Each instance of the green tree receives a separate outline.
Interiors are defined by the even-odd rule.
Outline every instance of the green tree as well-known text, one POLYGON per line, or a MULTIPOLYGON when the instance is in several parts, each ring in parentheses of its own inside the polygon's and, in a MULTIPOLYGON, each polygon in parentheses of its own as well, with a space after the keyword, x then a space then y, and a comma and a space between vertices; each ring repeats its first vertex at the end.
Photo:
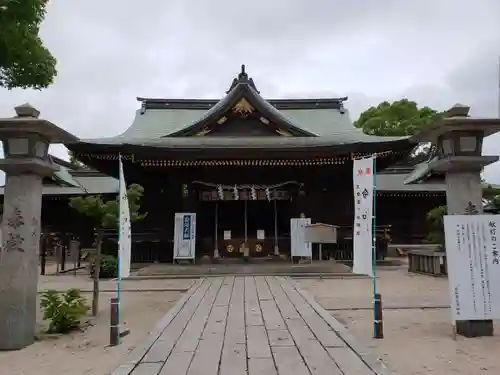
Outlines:
POLYGON ((440 118, 441 114, 437 111, 428 107, 423 107, 419 108, 416 102, 403 99, 391 103, 384 101, 377 106, 371 107, 362 113, 359 118, 354 124, 357 128, 361 128, 365 134, 383 136, 399 136, 414 135, 427 126, 440 118))
POLYGON ((426 218, 430 226, 430 231, 427 238, 431 243, 439 245, 443 249, 445 244, 444 225, 444 217, 447 213, 447 205, 443 205, 434 208, 430 210, 427 214, 426 218))
POLYGON ((485 199, 487 203, 485 207, 486 208, 488 208, 489 212, 500 212, 500 189, 496 187, 494 187, 490 184, 485 184, 483 181, 483 195, 484 201, 485 199))
POLYGON ((45 46, 39 36, 39 28, 45 17, 47 0, 0 0, 0 86, 8 89, 17 88, 31 88, 39 90, 47 87, 53 83, 54 78, 57 74, 56 65, 56 60, 45 46))
MULTIPOLYGON (((432 243, 441 245, 444 249, 445 242, 444 227, 444 217, 447 213, 447 205, 443 205, 434 208, 429 211, 426 216, 430 229, 427 239, 432 243)), ((483 180, 483 197, 490 209, 491 210, 496 210, 500 211, 500 189, 492 186, 493 185, 486 185, 483 180)))
MULTIPOLYGON (((92 195, 90 196, 80 196, 69 199, 69 206, 92 220, 95 226, 96 234, 96 250, 95 265, 93 275, 94 284, 93 291, 92 314, 97 316, 98 308, 99 284, 99 278, 102 242, 104 237, 104 230, 110 228, 118 228, 119 214, 119 196, 114 200, 105 200, 99 195, 92 195)), ((137 184, 131 184, 127 190, 127 194, 130 211, 130 218, 131 222, 139 221, 145 218, 148 213, 140 213, 140 201, 144 194, 144 188, 137 184)))
POLYGON ((88 167, 80 161, 78 160, 73 151, 68 151, 69 157, 69 163, 76 169, 84 169, 88 167))
POLYGON ((496 200, 500 199, 500 189, 496 187, 494 187, 490 184, 487 184, 483 182, 483 198, 490 202, 496 200))

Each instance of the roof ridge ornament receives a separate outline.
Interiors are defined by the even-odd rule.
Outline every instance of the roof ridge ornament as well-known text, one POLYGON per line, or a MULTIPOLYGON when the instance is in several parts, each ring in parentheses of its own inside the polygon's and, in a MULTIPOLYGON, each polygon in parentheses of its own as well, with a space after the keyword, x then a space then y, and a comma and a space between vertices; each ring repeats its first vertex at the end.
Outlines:
POLYGON ((238 74, 238 78, 239 80, 244 79, 248 79, 248 75, 245 70, 245 66, 243 63, 241 66, 241 71, 239 75, 238 74))
POLYGON ((259 94, 261 93, 257 90, 257 89, 255 84, 252 78, 249 78, 248 74, 247 74, 245 65, 243 63, 241 66, 241 71, 238 75, 237 78, 234 78, 231 85, 229 89, 226 93, 227 94, 233 90, 238 84, 248 85, 249 86, 253 89, 259 94))
POLYGON ((29 117, 33 118, 38 119, 39 115, 40 115, 40 111, 39 111, 28 103, 26 103, 15 107, 16 117, 20 118, 29 117))
POLYGON ((444 112, 444 116, 445 118, 464 117, 469 117, 470 106, 469 108, 469 106, 457 103, 458 104, 452 105, 454 106, 444 112))

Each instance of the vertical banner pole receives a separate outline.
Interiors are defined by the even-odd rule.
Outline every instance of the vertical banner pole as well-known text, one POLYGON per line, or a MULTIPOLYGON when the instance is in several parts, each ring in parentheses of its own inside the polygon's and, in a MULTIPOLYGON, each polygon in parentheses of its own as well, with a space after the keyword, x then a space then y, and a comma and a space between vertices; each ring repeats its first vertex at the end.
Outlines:
POLYGON ((498 82, 498 98, 497 96, 498 104, 498 109, 497 107, 498 113, 499 118, 500 116, 500 57, 499 55, 498 62, 498 78, 497 76, 498 82))
MULTIPOLYGON (((120 313, 121 291, 121 282, 120 261, 121 257, 120 253, 121 253, 120 245, 121 241, 120 242, 121 233, 120 235, 121 229, 121 221, 120 217, 121 213, 121 210, 119 210, 119 214, 117 219, 118 221, 118 244, 117 267, 117 288, 116 311, 116 322, 117 326, 116 331, 118 335, 116 339, 116 344, 120 343, 119 331, 120 331, 119 327, 120 323, 120 313)), ((120 174, 123 170, 121 153, 118 154, 120 174)), ((121 193, 121 189, 126 189, 126 186, 121 186, 122 182, 125 178, 119 178, 119 190, 121 193)), ((98 271, 97 271, 99 276, 99 269, 98 271)))
POLYGON ((278 243, 278 230, 277 211, 277 204, 276 199, 273 200, 274 210, 274 235, 274 254, 277 255, 278 243))
POLYGON ((245 199, 244 202, 244 230, 245 246, 247 246, 248 236, 247 219, 247 199, 245 199))
POLYGON ((218 202, 215 202, 215 232, 214 236, 215 240, 215 254, 217 258, 219 257, 218 240, 218 202))
POLYGON ((372 194, 373 200, 372 229, 373 252, 372 256, 373 290, 373 305, 374 331, 373 337, 377 339, 381 339, 384 337, 383 332, 382 299, 381 295, 377 293, 376 268, 377 255, 376 228, 376 196, 377 192, 376 183, 376 154, 373 158, 373 196, 372 194))
POLYGON ((373 190, 372 195, 373 202, 372 225, 372 252, 373 250, 372 258, 373 280, 373 303, 374 333, 374 337, 376 337, 377 330, 376 329, 376 296, 377 292, 376 273, 376 157, 374 157, 373 162, 373 190))

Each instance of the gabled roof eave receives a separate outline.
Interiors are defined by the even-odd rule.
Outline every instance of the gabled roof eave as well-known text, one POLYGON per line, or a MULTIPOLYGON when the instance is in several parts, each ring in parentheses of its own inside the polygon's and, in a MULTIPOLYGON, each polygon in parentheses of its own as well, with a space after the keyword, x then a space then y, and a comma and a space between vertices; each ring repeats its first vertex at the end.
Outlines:
POLYGON ((318 135, 308 131, 293 123, 282 115, 280 112, 269 103, 250 85, 246 83, 237 83, 220 101, 209 110, 197 121, 174 133, 165 134, 165 137, 179 137, 188 135, 206 126, 215 123, 221 117, 235 106, 240 99, 244 98, 258 109, 264 116, 269 118, 273 122, 280 126, 290 129, 302 136, 312 137, 318 135))

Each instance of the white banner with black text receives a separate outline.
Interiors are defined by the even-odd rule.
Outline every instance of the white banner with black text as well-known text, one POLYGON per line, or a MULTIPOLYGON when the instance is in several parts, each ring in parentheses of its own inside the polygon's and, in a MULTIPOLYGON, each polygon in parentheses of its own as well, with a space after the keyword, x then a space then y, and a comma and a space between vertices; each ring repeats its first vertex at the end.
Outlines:
POLYGON ((354 201, 353 249, 353 273, 360 274, 364 274, 373 277, 373 220, 373 202, 374 178, 373 173, 374 157, 359 159, 353 161, 353 179, 354 201))
POLYGON ((487 320, 500 318, 500 264, 498 235, 500 237, 500 215, 445 215, 444 220, 448 275, 452 312, 454 320, 487 320))
POLYGON ((120 157, 119 162, 119 196, 120 200, 119 205, 119 246, 119 274, 120 278, 125 278, 130 276, 131 264, 131 234, 130 211, 127 194, 127 188, 124 175, 122 162, 120 157))

